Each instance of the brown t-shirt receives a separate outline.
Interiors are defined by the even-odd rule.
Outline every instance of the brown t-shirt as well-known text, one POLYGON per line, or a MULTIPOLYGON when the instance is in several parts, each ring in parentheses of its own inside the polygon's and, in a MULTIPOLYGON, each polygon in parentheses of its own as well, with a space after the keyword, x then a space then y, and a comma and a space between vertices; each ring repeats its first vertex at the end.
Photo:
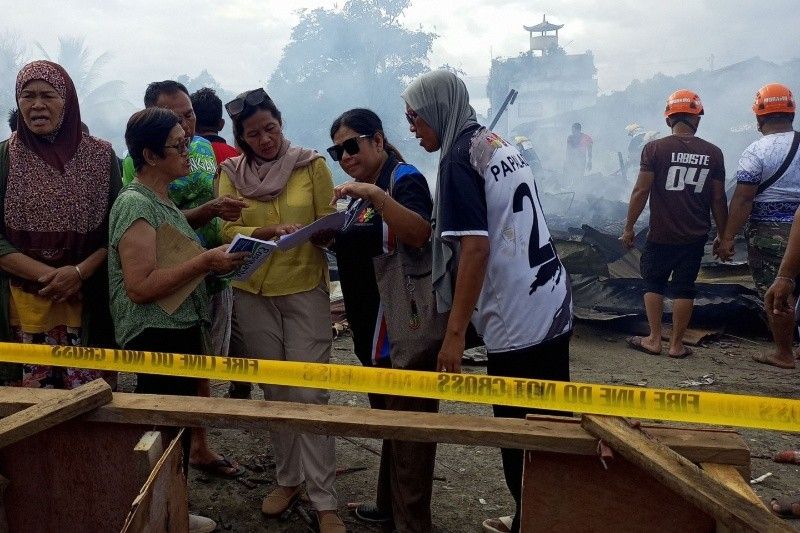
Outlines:
POLYGON ((654 173, 654 180, 649 199, 650 213, 648 241, 664 244, 683 244, 695 242, 706 237, 711 225, 710 212, 712 193, 711 180, 725 180, 723 154, 718 147, 698 137, 672 135, 661 139, 650 141, 642 150, 640 171, 654 173))

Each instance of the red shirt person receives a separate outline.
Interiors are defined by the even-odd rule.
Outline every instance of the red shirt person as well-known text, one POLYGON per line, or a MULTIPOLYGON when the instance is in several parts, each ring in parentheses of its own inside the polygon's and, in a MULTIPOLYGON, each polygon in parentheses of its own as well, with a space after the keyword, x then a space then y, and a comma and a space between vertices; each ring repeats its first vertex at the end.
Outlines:
POLYGON ((197 134, 211 143, 218 165, 229 158, 239 156, 240 152, 234 147, 229 145, 219 134, 226 123, 222 117, 222 102, 213 89, 205 87, 195 92, 190 96, 196 117, 196 126, 197 134))

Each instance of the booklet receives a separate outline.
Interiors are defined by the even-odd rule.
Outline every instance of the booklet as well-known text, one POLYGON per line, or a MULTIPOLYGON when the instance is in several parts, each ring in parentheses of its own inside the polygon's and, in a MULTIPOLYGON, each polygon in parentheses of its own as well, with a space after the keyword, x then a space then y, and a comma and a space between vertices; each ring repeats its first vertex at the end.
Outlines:
POLYGON ((299 246, 307 242, 315 233, 325 230, 339 230, 344 226, 347 216, 345 211, 333 213, 325 216, 308 225, 303 227, 291 234, 281 236, 277 244, 278 249, 285 250, 299 246))
POLYGON ((275 242, 263 240, 246 236, 238 233, 228 248, 228 253, 243 252, 247 252, 250 254, 239 268, 223 277, 239 281, 246 281, 257 269, 263 265, 270 255, 277 247, 275 242))

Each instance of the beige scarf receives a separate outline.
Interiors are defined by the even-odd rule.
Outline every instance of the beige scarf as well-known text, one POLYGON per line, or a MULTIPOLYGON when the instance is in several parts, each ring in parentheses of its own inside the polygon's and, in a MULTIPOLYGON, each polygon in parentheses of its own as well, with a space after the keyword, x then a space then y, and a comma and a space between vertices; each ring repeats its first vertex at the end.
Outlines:
POLYGON ((221 164, 221 169, 225 171, 241 195, 246 198, 265 202, 272 200, 281 194, 294 170, 308 166, 323 156, 314 150, 291 146, 289 140, 285 140, 277 157, 271 161, 266 161, 257 157, 248 157, 244 155, 228 159, 221 164))

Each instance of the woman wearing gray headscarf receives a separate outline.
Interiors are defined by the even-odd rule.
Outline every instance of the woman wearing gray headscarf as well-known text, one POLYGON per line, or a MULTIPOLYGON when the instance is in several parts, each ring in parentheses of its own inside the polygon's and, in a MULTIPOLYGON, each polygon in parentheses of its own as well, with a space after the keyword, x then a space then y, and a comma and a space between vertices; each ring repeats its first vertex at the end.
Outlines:
MULTIPOLYGON (((568 276, 557 255, 545 221, 531 168, 515 147, 477 123, 464 82, 449 71, 440 70, 425 74, 414 81, 403 94, 410 128, 427 152, 441 151, 433 221, 434 236, 433 280, 440 312, 450 310, 447 332, 438 357, 438 371, 460 372, 466 330, 470 320, 483 337, 488 353, 488 375, 569 381, 569 341, 572 329, 572 298, 568 276)), ((523 453, 519 450, 502 449, 502 456, 506 482, 516 502, 515 516, 484 521, 486 531, 519 531, 523 453)), ((494 416, 522 418, 536 410, 494 405, 494 416)))

